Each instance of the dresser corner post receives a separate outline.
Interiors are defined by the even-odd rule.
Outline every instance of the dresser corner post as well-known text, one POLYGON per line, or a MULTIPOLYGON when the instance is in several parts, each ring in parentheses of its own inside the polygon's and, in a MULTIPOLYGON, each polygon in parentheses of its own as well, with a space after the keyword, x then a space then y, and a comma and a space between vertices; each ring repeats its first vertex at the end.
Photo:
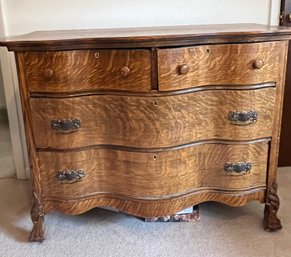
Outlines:
POLYGON ((30 234, 29 241, 32 242, 42 242, 44 239, 44 217, 43 206, 40 199, 34 190, 33 195, 33 205, 31 211, 31 217, 33 224, 33 228, 30 234))
POLYGON ((280 78, 277 82, 278 86, 276 92, 277 109, 275 111, 275 116, 273 130, 272 141, 270 147, 269 172, 268 173, 267 188, 265 200, 265 206, 264 213, 263 226, 265 230, 271 232, 276 231, 282 229, 281 221, 277 216, 280 204, 280 200, 277 193, 278 184, 277 183, 277 176, 278 162, 280 139, 281 125, 282 119, 283 103, 285 84, 285 80, 287 64, 289 40, 284 40, 284 46, 281 50, 282 54, 282 67, 280 71, 280 78))
POLYGON ((279 209, 280 203, 280 201, 277 192, 277 184, 275 181, 269 188, 267 193, 267 197, 265 203, 264 215, 263 224, 265 230, 271 232, 282 229, 281 220, 277 217, 277 213, 279 209))

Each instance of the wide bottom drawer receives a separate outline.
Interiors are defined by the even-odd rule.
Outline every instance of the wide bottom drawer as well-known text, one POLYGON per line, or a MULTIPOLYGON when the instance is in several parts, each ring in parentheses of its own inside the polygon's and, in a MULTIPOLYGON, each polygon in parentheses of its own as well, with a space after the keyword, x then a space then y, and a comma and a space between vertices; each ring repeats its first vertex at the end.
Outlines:
POLYGON ((207 144, 188 147, 182 149, 155 153, 128 152, 120 150, 96 149, 67 152, 39 152, 41 180, 44 197, 54 197, 62 199, 69 199, 107 193, 113 195, 125 197, 151 199, 161 199, 175 197, 201 190, 242 190, 265 186, 267 165, 268 141, 254 144, 207 144))

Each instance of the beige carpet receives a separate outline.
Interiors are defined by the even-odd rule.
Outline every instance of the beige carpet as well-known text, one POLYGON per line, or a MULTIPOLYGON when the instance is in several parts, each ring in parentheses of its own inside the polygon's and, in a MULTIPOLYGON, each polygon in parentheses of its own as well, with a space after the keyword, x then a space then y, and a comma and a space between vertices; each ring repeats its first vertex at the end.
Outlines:
POLYGON ((77 216, 69 216, 54 212, 46 217, 46 239, 42 244, 36 243, 27 243, 27 239, 32 226, 29 215, 30 207, 30 183, 26 181, 18 181, 14 179, 0 179, 0 257, 28 257, 32 256, 51 257, 75 256, 104 257, 116 256, 137 257, 194 257, 198 256, 215 257, 291 257, 291 247, 291 169, 284 168, 279 170, 279 192, 281 199, 281 207, 279 213, 284 229, 274 233, 268 233, 263 230, 261 225, 263 212, 263 206, 255 201, 241 208, 233 208, 215 203, 202 204, 200 209, 201 215, 200 223, 146 223, 138 219, 124 214, 95 209, 85 214, 77 216))

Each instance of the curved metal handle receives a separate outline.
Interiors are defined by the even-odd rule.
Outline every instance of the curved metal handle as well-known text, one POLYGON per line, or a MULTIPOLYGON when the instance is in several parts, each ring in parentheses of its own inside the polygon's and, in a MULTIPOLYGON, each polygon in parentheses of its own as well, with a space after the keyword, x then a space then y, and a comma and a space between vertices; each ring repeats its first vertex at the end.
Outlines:
POLYGON ((252 163, 250 162, 238 162, 236 163, 228 162, 224 165, 224 169, 228 175, 242 175, 250 173, 250 172, 252 168, 252 163))
POLYGON ((254 123, 256 123, 258 119, 258 112, 254 111, 248 111, 236 112, 230 111, 228 115, 228 119, 230 120, 232 124, 239 125, 243 125, 241 126, 248 125, 254 123))
POLYGON ((178 68, 178 72, 180 75, 184 75, 188 73, 190 69, 188 65, 187 64, 183 64, 181 65, 180 65, 176 68, 178 68))
POLYGON ((82 181, 83 177, 85 177, 85 173, 84 170, 67 170, 63 171, 58 171, 56 175, 56 177, 59 183, 68 184, 70 184, 82 181))
POLYGON ((81 128, 81 123, 80 119, 63 119, 61 120, 51 120, 51 128, 57 132, 58 133, 66 134, 69 133, 77 131, 81 128))

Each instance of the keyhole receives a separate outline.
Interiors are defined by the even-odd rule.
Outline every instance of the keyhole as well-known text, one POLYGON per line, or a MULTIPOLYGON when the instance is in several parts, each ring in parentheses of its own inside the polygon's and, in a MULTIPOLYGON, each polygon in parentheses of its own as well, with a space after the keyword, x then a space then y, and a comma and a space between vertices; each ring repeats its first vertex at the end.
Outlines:
POLYGON ((156 154, 155 156, 154 154, 153 159, 156 160, 157 158, 156 154))

